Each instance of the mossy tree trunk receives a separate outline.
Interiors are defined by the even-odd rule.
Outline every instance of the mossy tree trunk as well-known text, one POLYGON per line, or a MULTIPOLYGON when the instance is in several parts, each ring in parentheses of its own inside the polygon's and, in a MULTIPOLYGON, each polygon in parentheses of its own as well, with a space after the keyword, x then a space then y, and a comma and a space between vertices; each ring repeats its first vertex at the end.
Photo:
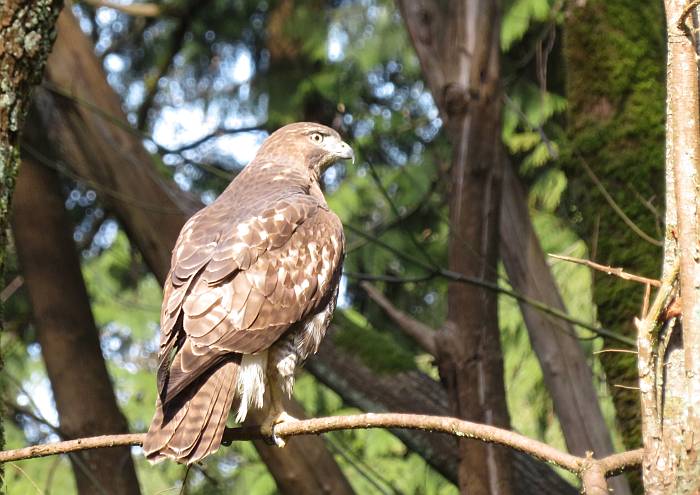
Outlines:
MULTIPOLYGON (((6 259, 8 215, 19 162, 19 136, 29 104, 32 87, 40 82, 46 60, 55 39, 54 25, 62 5, 62 1, 43 0, 32 2, 24 2, 16 0, 5 0, 0 5, 0 279, 2 281, 6 259)), ((4 431, 0 419, 0 449, 4 447, 4 431)), ((0 305, 0 332, 3 328, 2 308, 0 305)), ((0 358, 0 371, 3 362, 0 358)))
MULTIPOLYGON (((662 2, 638 2, 630 0, 590 0, 581 7, 572 7, 565 25, 564 43, 569 107, 568 135, 571 140, 564 156, 569 180, 568 205, 572 220, 582 237, 588 240, 592 258, 603 264, 625 267, 629 271, 652 277, 658 277, 662 258, 664 122, 664 75, 665 44, 662 2), (584 169, 589 166, 623 212, 641 233, 635 231, 611 206, 584 169)), ((607 352, 600 355, 616 410, 617 421, 627 449, 641 446, 638 379, 635 353, 607 352)), ((636 333, 632 318, 640 313, 645 289, 641 286, 596 272, 594 294, 601 323, 607 328, 634 338, 636 333)), ((606 349, 619 348, 619 344, 605 339, 606 349)))

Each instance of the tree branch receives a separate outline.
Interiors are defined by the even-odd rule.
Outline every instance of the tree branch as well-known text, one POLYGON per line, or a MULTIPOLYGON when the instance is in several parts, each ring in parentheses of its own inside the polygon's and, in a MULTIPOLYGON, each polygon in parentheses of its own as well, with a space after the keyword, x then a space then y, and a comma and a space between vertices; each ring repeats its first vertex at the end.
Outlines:
POLYGON ((377 305, 381 307, 386 313, 401 329, 427 352, 434 356, 436 355, 435 332, 432 328, 417 320, 395 307, 384 295, 384 294, 367 281, 363 281, 359 285, 377 305))
POLYGON ((661 247, 663 246, 663 242, 650 236, 634 223, 633 219, 630 219, 607 190, 601 181, 588 164, 583 155, 577 152, 575 153, 581 164, 585 172, 594 183, 596 187, 609 205, 620 218, 638 237, 655 246, 661 247))
POLYGON ((155 3, 143 3, 121 4, 116 3, 106 0, 82 0, 82 3, 98 8, 103 7, 114 9, 126 15, 136 17, 159 17, 163 15, 171 15, 176 14, 168 9, 164 9, 159 5, 155 3))
POLYGON ((159 145, 157 145, 160 151, 165 153, 180 154, 185 151, 190 150, 199 146, 212 139, 226 135, 258 131, 264 131, 265 129, 264 125, 252 125, 254 126, 238 127, 233 128, 225 127, 220 127, 208 134, 194 141, 175 148, 169 148, 159 145))
POLYGON ((622 268, 603 265, 594 262, 590 260, 561 255, 558 255, 549 253, 548 256, 557 259, 583 265, 610 275, 616 276, 625 280, 638 282, 646 285, 650 285, 656 287, 660 287, 662 283, 658 280, 645 277, 625 272, 622 268))
POLYGON ((149 111, 153 105, 158 89, 158 84, 161 78, 166 76, 172 65, 174 57, 178 54, 183 47, 185 42, 185 36, 189 30, 197 12, 207 6, 209 0, 201 1, 197 0, 190 3, 179 19, 178 24, 172 32, 171 43, 168 51, 157 67, 156 73, 146 78, 146 93, 143 101, 137 113, 137 128, 142 131, 145 129, 149 111))
MULTIPOLYGON (((598 460, 589 456, 585 458, 562 452, 548 445, 514 432, 492 426, 474 423, 449 417, 391 413, 377 414, 370 413, 357 415, 325 417, 282 423, 276 427, 276 435, 286 438, 302 435, 319 434, 338 430, 388 428, 411 429, 445 433, 458 437, 465 437, 508 447, 564 469, 584 478, 587 471, 595 468, 606 477, 617 474, 640 464, 642 456, 642 449, 612 455, 598 460)), ((140 446, 146 434, 138 433, 96 436, 28 447, 0 452, 0 463, 36 458, 85 450, 121 446, 140 446)), ((223 444, 228 446, 231 442, 260 439, 264 438, 257 426, 228 428, 224 434, 223 444)))
POLYGON ((685 6, 678 20, 676 27, 685 33, 685 35, 693 42, 693 38, 692 31, 686 23, 687 18, 692 12, 695 9, 700 5, 700 0, 692 0, 685 6))

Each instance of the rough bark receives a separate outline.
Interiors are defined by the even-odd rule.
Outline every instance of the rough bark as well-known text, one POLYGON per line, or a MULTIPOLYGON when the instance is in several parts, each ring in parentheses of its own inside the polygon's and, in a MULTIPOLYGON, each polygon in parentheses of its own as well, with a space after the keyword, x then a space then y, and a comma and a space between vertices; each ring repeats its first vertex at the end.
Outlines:
POLYGON ((700 494, 700 439, 697 433, 700 426, 700 281, 700 209, 698 187, 700 159, 700 128, 698 106, 698 69, 694 43, 691 36, 685 0, 665 0, 667 35, 666 164, 667 205, 664 262, 664 284, 649 316, 640 324, 639 351, 644 449, 643 471, 645 491, 650 494, 700 494), (672 304, 666 293, 672 293, 677 270, 679 295, 680 325, 675 325, 675 317, 668 321, 668 306, 672 304), (658 310, 666 305, 666 316, 658 310))
MULTIPOLYGON (((453 145, 453 156, 451 165, 449 267, 452 271, 493 282, 497 281, 498 229, 503 157, 503 149, 500 141, 501 111, 499 40, 500 10, 496 1, 453 1, 446 4, 428 0, 413 2, 398 0, 399 5, 427 81, 445 123, 447 133, 453 145)), ((437 359, 441 377, 447 388, 453 415, 470 420, 508 427, 510 422, 506 404, 497 312, 497 296, 493 292, 464 284, 453 283, 449 285, 447 321, 436 337, 437 359)), ((463 439, 460 443, 459 485, 462 492, 472 494, 512 493, 511 455, 503 449, 463 439)))
MULTIPOLYGON (((450 416, 449 400, 446 391, 439 383, 419 371, 410 371, 398 373, 377 373, 366 366, 361 360, 338 348, 331 337, 324 341, 318 354, 305 365, 316 378, 340 395, 346 403, 367 412, 402 412, 443 416, 450 416)), ((422 456, 433 468, 454 483, 458 483, 458 468, 459 460, 458 443, 455 438, 445 435, 412 430, 394 430, 394 434, 405 443, 408 448, 422 456)), ((559 476, 548 466, 526 455, 513 453, 514 491, 520 494, 572 494, 577 491, 559 476)))
MULTIPOLYGON (((0 5, 0 280, 4 279, 4 272, 6 261, 8 218, 19 163, 19 136, 29 104, 31 90, 41 79, 46 59, 51 49, 55 35, 54 23, 62 5, 62 1, 51 1, 23 2, 16 0, 7 0, 0 5)), ((0 418, 0 448, 4 447, 4 427, 0 418)), ((0 301, 0 334, 4 329, 2 305, 0 301)), ((0 354, 0 372, 4 366, 0 354)), ((0 468, 0 475, 4 472, 0 468)))
POLYGON ((700 125, 697 56, 690 28, 682 30, 678 23, 693 25, 688 16, 682 20, 687 0, 665 0, 667 32, 667 132, 666 164, 673 167, 677 218, 677 252, 680 257, 679 271, 682 329, 686 407, 686 417, 682 437, 674 440, 672 449, 679 453, 678 476, 674 493, 685 494, 700 494, 700 398, 700 197, 699 193, 700 165, 700 125))
MULTIPOLYGON (((42 124, 41 129, 58 148, 59 155, 68 173, 93 187, 116 215, 132 241, 138 247, 151 271, 162 283, 169 269, 171 251, 181 227, 191 213, 202 205, 163 180, 153 166, 151 158, 143 147, 140 137, 126 130, 129 125, 121 109, 118 95, 109 87, 99 62, 92 51, 92 46, 70 13, 65 12, 58 21, 59 36, 47 66, 47 81, 54 91, 41 90, 37 101, 42 124), (56 92, 66 92, 76 99, 66 99, 56 92)), ((311 438, 304 442, 304 455, 293 455, 293 451, 256 445, 282 493, 296 493, 301 479, 306 486, 329 486, 337 489, 336 493, 349 493, 349 485, 321 438, 311 438), (307 461, 310 457, 319 460, 313 470, 307 461)))
MULTIPOLYGON (((64 201, 56 173, 30 160, 24 160, 19 174, 14 199, 12 222, 16 247, 33 312, 37 335, 52 388, 62 432, 69 438, 128 432, 128 425, 118 406, 101 351, 98 333, 92 314, 80 267, 80 261, 71 234, 72 228, 64 209, 64 201)), ((111 493, 129 495, 139 493, 139 486, 129 448, 123 447, 75 454, 71 459, 79 494, 111 493)))
MULTIPOLYGON (((7 225, 6 221, 19 162, 19 142, 20 134, 29 105, 31 90, 41 79, 46 59, 55 39, 55 22, 62 5, 60 1, 23 2, 15 0, 9 0, 0 5, 0 175, 2 179, 0 186, 0 246, 4 246, 6 242, 5 233, 7 225)), ((0 269, 4 266, 4 249, 0 261, 0 269)))

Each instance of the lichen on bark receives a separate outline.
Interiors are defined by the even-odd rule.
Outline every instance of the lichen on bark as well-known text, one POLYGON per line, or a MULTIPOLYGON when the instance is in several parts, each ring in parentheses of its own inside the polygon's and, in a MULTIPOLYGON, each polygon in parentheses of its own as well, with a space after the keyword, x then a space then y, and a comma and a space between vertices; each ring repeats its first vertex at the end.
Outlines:
MULTIPOLYGON (((4 271, 6 257, 8 214, 19 163, 19 136, 29 104, 31 89, 40 82, 45 63, 55 38, 55 22, 62 6, 62 1, 40 0, 30 2, 15 0, 6 0, 0 4, 0 280, 4 271)), ((0 448, 4 447, 4 431, 0 421, 0 448)), ((0 332, 2 328, 2 309, 0 305, 0 332)), ((0 358, 0 372, 2 369, 2 362, 0 358)))
MULTIPOLYGON (((627 216, 644 232, 659 241, 663 240, 664 82, 665 39, 662 2, 639 2, 631 0, 590 0, 582 7, 573 7, 565 25, 564 52, 567 68, 567 95, 569 103, 569 142, 562 153, 569 181, 566 205, 580 235, 587 240, 596 261, 652 277, 659 277, 662 256, 661 247, 642 240, 611 208, 583 170, 581 161, 586 161, 627 216)), ((636 359, 633 353, 609 352, 600 355, 616 410, 617 420, 627 449, 641 446, 641 437, 636 359)), ((600 320, 605 327, 634 338, 633 317, 639 314, 644 291, 642 286, 602 274, 596 274, 594 292, 600 320)), ((619 344, 605 341, 605 348, 617 348, 619 344)))

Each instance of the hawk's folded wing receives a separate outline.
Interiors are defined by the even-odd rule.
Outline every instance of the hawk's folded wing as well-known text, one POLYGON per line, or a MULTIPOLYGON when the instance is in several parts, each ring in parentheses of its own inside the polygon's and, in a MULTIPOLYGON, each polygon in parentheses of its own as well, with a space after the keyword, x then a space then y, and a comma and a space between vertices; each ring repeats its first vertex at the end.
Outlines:
POLYGON ((173 253, 171 271, 165 285, 161 321, 161 346, 158 378, 159 394, 164 405, 198 377, 233 353, 253 354, 268 348, 293 324, 322 309, 333 295, 340 274, 344 239, 342 226, 337 216, 310 195, 293 195, 277 199, 259 213, 244 211, 244 218, 232 219, 226 216, 234 212, 241 218, 240 205, 226 206, 227 202, 216 203, 198 213, 184 226, 173 253), (234 226, 221 232, 222 225, 234 226))

